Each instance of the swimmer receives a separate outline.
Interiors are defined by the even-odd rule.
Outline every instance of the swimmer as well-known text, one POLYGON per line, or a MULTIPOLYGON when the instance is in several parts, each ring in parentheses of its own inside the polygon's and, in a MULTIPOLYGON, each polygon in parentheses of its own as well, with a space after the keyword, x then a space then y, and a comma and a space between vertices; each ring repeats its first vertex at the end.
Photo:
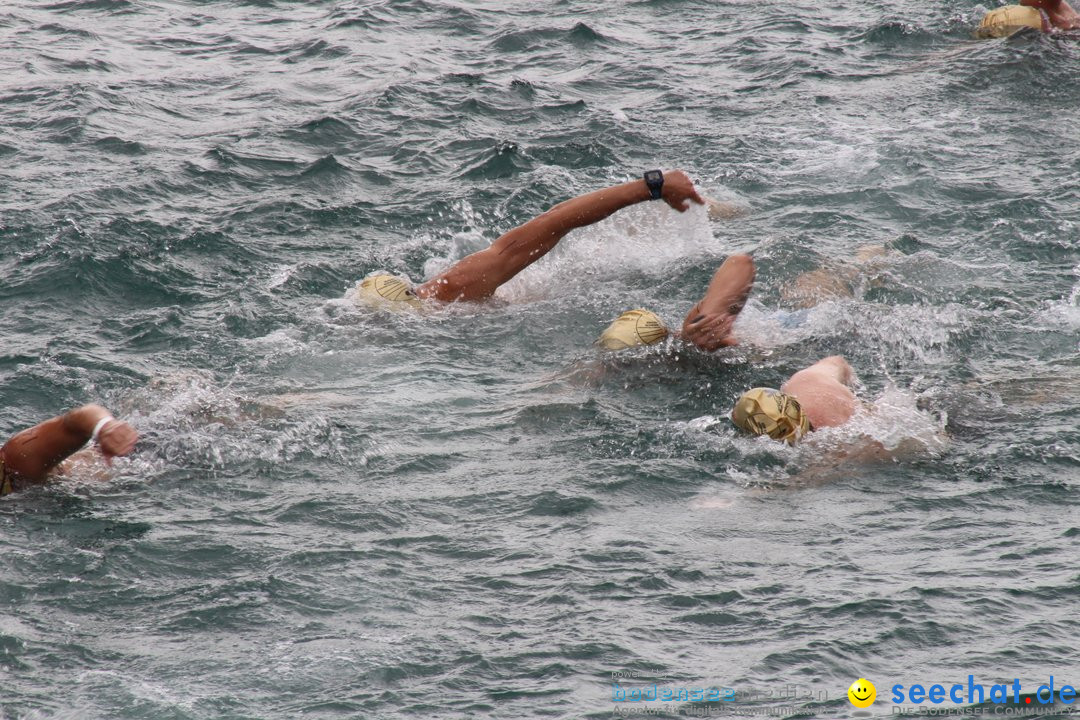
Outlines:
POLYGON ((745 206, 729 201, 723 201, 707 196, 703 196, 706 206, 707 215, 710 221, 718 222, 726 220, 736 219, 747 215, 749 211, 745 206))
POLYGON ((810 433, 825 428, 839 428, 857 423, 859 427, 843 430, 839 441, 817 446, 808 463, 780 485, 791 488, 820 485, 850 474, 852 466, 884 462, 896 462, 934 456, 948 446, 948 437, 930 416, 916 409, 913 403, 906 407, 887 392, 875 403, 867 403, 858 399, 850 387, 855 379, 851 366, 841 356, 831 356, 795 373, 777 390, 769 388, 755 388, 743 394, 736 402, 729 417, 738 429, 752 435, 763 435, 793 445, 810 433), (895 428, 882 435, 883 422, 895 428))
POLYGON ((585 194, 558 204, 539 216, 505 233, 489 247, 465 257, 443 273, 420 285, 412 287, 402 279, 386 274, 370 276, 360 284, 358 299, 379 305, 419 307, 424 299, 444 302, 481 301, 491 297, 499 287, 546 254, 570 231, 597 223, 619 210, 644 201, 660 199, 679 212, 686 212, 689 201, 701 205, 706 204, 686 174, 679 170, 664 172, 656 170, 645 173, 643 178, 585 194))
POLYGON ((995 38, 1006 37, 1029 27, 1046 33, 1058 30, 1071 30, 1080 28, 1080 15, 1064 0, 1022 0, 1018 5, 1009 5, 992 10, 985 15, 976 32, 977 38, 995 38))
POLYGON ((856 412, 856 398, 850 387, 853 377, 852 368, 842 356, 829 356, 794 374, 781 387, 779 391, 768 388, 755 388, 743 394, 737 401, 730 415, 732 421, 739 429, 754 435, 763 435, 792 444, 813 430, 828 427, 838 427, 848 422, 856 412))
POLYGON ((679 332, 671 332, 656 314, 644 309, 632 310, 622 313, 601 335, 596 344, 607 350, 619 350, 658 343, 670 335, 684 340, 707 352, 738 344, 732 331, 735 320, 745 304, 751 290, 755 275, 754 263, 748 255, 739 254, 728 257, 715 273, 703 297, 687 314, 679 332))
MULTIPOLYGON (((642 309, 628 311, 619 316, 600 336, 596 344, 607 350, 618 350, 659 343, 670 335, 689 342, 707 352, 739 344, 732 331, 734 323, 747 300, 754 281, 755 269, 752 259, 746 255, 733 255, 726 260, 716 272, 702 300, 694 306, 686 316, 680 332, 671 332, 654 312, 642 309)), ((877 268, 882 260, 888 258, 890 251, 880 245, 868 245, 858 248, 853 264, 844 264, 832 270, 815 270, 803 274, 781 289, 782 299, 803 309, 797 313, 779 311, 784 323, 798 324, 805 318, 805 310, 823 301, 853 297, 852 289, 860 273, 877 268)))
POLYGON ((813 307, 825 301, 847 299, 854 297, 854 289, 861 279, 869 273, 879 271, 893 253, 883 245, 865 245, 857 249, 854 261, 836 264, 828 269, 823 268, 802 273, 793 281, 782 286, 780 290, 782 299, 786 302, 802 309, 813 307))
POLYGON ((17 433, 0 448, 0 497, 36 484, 43 484, 51 473, 63 472, 62 463, 90 442, 95 443, 108 464, 113 457, 128 455, 134 448, 138 435, 134 428, 126 422, 116 419, 103 407, 91 403, 17 433))

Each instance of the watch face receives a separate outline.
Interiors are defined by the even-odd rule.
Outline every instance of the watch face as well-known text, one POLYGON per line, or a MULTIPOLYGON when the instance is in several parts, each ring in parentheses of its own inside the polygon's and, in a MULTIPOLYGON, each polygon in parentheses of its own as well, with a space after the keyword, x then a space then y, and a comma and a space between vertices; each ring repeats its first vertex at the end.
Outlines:
POLYGON ((650 191, 651 198, 655 200, 661 197, 663 182, 663 173, 658 170, 644 172, 644 179, 650 191))

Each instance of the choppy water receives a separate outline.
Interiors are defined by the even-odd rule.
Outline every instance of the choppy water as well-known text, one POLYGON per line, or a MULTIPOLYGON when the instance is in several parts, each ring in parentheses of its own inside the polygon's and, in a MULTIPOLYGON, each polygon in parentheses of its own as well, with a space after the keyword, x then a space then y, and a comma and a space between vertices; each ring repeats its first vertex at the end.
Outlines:
MULTIPOLYGON (((757 691, 795 684, 829 699, 793 705, 848 717, 847 686, 862 675, 879 687, 875 715, 890 715, 889 685, 966 680, 1077 683, 1080 409, 1080 148, 1076 126, 1080 48, 1070 36, 975 42, 969 36, 985 6, 962 3, 518 2, 9 0, 0 12, 0 435, 95 399, 132 418, 145 440, 109 483, 82 481, 33 490, 0 501, 0 706, 9 718, 610 718, 612 672, 635 673, 629 684, 718 685, 757 691), (684 167, 708 193, 749 206, 748 217, 711 225, 699 209, 680 217, 656 205, 639 206, 572 237, 484 305, 415 318, 362 313, 344 299, 348 287, 376 268, 424 278, 561 199, 636 175, 651 166, 684 167), (883 411, 858 429, 905 453, 899 463, 836 462, 843 431, 793 450, 738 437, 721 418, 743 388, 773 383, 818 356, 848 355, 868 398, 883 396, 883 411), (710 356, 675 347, 601 361, 588 345, 618 311, 643 305, 676 322, 730 251, 753 252, 760 278, 738 327, 744 346, 710 356), (854 299, 828 302, 785 322, 783 288, 808 269, 843 267, 863 244, 888 244, 896 253, 854 277, 854 299)), ((791 704, 759 698, 744 712, 791 704)))

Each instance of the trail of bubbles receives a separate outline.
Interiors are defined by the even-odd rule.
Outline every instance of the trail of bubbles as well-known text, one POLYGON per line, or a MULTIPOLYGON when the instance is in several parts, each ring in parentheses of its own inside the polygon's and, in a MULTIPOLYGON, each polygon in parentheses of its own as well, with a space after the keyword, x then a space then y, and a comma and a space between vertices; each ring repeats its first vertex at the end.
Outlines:
POLYGON ((286 463, 301 458, 329 458, 348 464, 351 452, 341 430, 331 419, 306 407, 303 419, 297 419, 284 402, 273 396, 252 397, 237 391, 228 384, 218 385, 211 377, 188 371, 162 378, 117 403, 117 407, 144 435, 153 449, 150 459, 139 460, 149 469, 159 472, 171 467, 186 467, 220 469, 244 462, 286 463))

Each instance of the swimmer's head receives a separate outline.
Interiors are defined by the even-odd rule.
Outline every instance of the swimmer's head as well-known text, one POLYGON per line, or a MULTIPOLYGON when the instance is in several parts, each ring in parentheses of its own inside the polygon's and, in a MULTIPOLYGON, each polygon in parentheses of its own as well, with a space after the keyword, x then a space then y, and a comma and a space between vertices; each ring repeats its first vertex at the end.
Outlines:
POLYGON ((1045 25, 1042 11, 1038 8, 1013 4, 999 7, 987 12, 976 31, 976 37, 982 39, 1007 37, 1026 28, 1033 28, 1040 31, 1049 29, 1045 25))
POLYGON ((623 313, 604 330, 596 344, 608 350, 621 350, 646 345, 652 345, 661 341, 668 335, 668 331, 663 322, 656 314, 644 309, 637 309, 623 313))
POLYGON ((809 420, 798 401, 792 396, 770 388, 754 388, 743 394, 737 401, 731 413, 731 420, 738 428, 755 435, 763 435, 792 444, 811 430, 809 420))
POLYGON ((419 309, 422 303, 414 292, 410 284, 400 278, 387 274, 377 274, 365 278, 358 287, 355 296, 356 301, 372 305, 393 308, 404 308, 409 307, 419 309))

